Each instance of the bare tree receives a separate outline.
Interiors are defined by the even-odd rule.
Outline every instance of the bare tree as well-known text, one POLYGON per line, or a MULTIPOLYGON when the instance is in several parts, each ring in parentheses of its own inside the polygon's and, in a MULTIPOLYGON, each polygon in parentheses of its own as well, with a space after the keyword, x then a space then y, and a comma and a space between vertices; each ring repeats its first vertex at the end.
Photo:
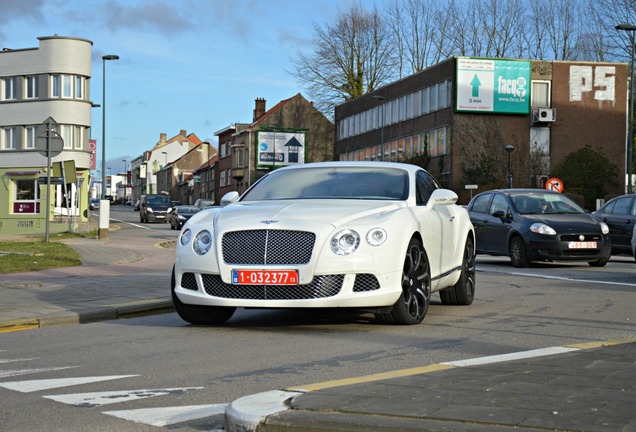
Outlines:
POLYGON ((314 23, 314 36, 315 50, 310 54, 298 52, 294 60, 295 70, 291 72, 299 81, 307 86, 310 94, 314 98, 317 108, 324 112, 333 112, 332 108, 337 104, 360 96, 375 89, 385 83, 392 77, 394 61, 389 36, 381 16, 375 9, 368 13, 357 2, 347 11, 339 14, 334 24, 319 25, 314 23))
MULTIPOLYGON (((451 51, 448 37, 448 17, 438 0, 390 0, 387 13, 389 25, 396 41, 394 45, 397 49, 400 56, 399 65, 407 63, 410 67, 405 71, 409 74, 416 73, 443 60, 451 51)), ((400 73, 401 78, 403 69, 401 66, 400 73)))

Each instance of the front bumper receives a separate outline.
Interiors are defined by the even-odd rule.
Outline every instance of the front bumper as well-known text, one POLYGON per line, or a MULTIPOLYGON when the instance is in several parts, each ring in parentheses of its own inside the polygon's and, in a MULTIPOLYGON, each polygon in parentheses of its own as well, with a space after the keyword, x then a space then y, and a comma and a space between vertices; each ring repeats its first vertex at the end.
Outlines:
POLYGON ((556 236, 545 236, 537 234, 532 234, 526 243, 528 258, 532 261, 593 261, 601 259, 609 259, 611 255, 611 245, 608 236, 603 236, 595 234, 581 234, 586 242, 596 242, 596 247, 590 247, 580 248, 572 247, 572 244, 580 244, 579 234, 575 234, 556 236))

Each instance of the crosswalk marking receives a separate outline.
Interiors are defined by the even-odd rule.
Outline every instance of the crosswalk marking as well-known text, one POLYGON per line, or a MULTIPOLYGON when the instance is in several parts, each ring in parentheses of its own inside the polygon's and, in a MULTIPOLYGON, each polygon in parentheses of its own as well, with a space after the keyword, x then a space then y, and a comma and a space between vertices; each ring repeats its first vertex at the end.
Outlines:
POLYGON ((118 379, 138 376, 140 375, 119 375, 120 376, 85 377, 54 379, 37 380, 17 381, 0 383, 0 386, 8 389, 26 393, 57 388, 90 383, 99 382, 118 379))
POLYGON ((210 405, 200 405, 176 407, 167 407, 131 410, 111 411, 107 411, 102 413, 126 420, 153 426, 161 427, 196 419, 217 415, 224 414, 227 404, 214 404, 210 405))
POLYGON ((80 407, 92 407, 130 401, 164 395, 171 394, 181 394, 191 390, 201 389, 204 387, 190 387, 188 388, 176 388, 154 389, 132 390, 113 391, 103 392, 82 393, 63 395, 48 395, 42 397, 59 402, 80 407))
POLYGON ((0 378, 5 378, 29 374, 45 372, 62 370, 77 367, 75 366, 66 366, 64 367, 58 367, 40 368, 24 369, 10 370, 0 371, 0 378))

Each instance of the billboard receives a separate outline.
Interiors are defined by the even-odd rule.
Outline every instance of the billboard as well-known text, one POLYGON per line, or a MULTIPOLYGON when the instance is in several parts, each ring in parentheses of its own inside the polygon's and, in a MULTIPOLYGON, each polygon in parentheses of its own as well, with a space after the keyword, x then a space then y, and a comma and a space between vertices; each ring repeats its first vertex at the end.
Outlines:
POLYGON ((458 57, 456 64, 456 102, 455 111, 460 112, 477 112, 503 114, 529 114, 530 110, 531 67, 531 61, 486 59, 480 58, 458 57))
POLYGON ((257 161, 256 165, 261 168, 268 167, 277 167, 304 163, 305 159, 305 132, 300 132, 257 131, 257 161))

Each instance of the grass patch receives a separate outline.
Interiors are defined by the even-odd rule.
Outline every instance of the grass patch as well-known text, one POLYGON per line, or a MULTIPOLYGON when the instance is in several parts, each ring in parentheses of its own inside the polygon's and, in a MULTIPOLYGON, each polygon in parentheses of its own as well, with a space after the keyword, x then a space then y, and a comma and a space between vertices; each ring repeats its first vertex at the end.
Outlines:
POLYGON ((46 242, 42 241, 10 241, 0 242, 0 274, 36 271, 48 269, 82 265, 79 253, 63 243, 52 241, 46 242))

